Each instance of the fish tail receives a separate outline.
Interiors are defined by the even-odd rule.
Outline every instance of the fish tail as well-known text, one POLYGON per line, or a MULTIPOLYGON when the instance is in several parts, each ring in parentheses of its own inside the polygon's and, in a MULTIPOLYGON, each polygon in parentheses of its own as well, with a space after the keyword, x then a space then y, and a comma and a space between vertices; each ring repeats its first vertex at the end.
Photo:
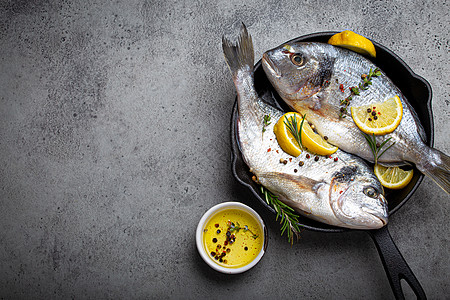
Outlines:
POLYGON ((448 193, 450 193, 450 157, 436 149, 430 148, 430 155, 427 155, 426 159, 416 164, 417 168, 423 173, 437 183, 442 189, 448 193))
POLYGON ((247 70, 251 73, 253 73, 254 57, 254 52, 252 39, 247 30, 245 25, 242 24, 239 37, 237 43, 233 43, 226 38, 222 36, 222 45, 225 58, 234 79, 237 75, 239 70, 247 70))

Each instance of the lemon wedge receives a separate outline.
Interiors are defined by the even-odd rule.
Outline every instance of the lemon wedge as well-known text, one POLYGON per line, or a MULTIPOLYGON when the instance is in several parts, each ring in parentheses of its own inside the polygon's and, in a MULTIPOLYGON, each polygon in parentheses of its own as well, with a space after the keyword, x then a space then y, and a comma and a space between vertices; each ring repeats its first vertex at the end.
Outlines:
POLYGON ((302 143, 304 147, 305 147, 310 151, 316 154, 321 155, 330 155, 334 153, 338 150, 338 147, 330 144, 323 139, 319 134, 315 133, 311 127, 308 122, 304 122, 302 129, 302 143))
POLYGON ((355 107, 351 107, 351 113, 353 120, 360 130, 367 134, 383 135, 392 132, 397 128, 401 121, 403 113, 403 109, 401 101, 398 96, 390 98, 383 102, 376 103, 355 107))
MULTIPOLYGON (((300 129, 300 126, 303 118, 302 118, 301 114, 293 112, 288 112, 281 117, 274 126, 274 132, 281 148, 287 153, 296 157, 300 155, 302 150, 293 134, 292 134, 287 125, 294 120, 297 126, 297 133, 300 129)), ((321 155, 329 155, 337 151, 338 147, 332 145, 325 141, 319 134, 315 133, 306 120, 305 121, 302 126, 301 137, 301 142, 303 147, 316 154, 321 155)))
POLYGON ((332 36, 328 41, 329 44, 336 46, 340 46, 364 55, 368 55, 372 57, 376 57, 376 51, 374 46, 372 42, 368 39, 364 37, 349 30, 345 30, 332 36))
POLYGON ((376 164, 374 168, 374 172, 377 177, 380 181, 383 186, 390 189, 401 189, 408 185, 411 180, 413 176, 413 170, 404 170, 398 167, 386 167, 376 164))
POLYGON ((295 120, 297 126, 296 130, 299 131, 302 120, 302 116, 298 113, 290 112, 283 115, 277 122, 274 126, 273 131, 277 139, 278 143, 284 152, 295 157, 299 156, 302 152, 301 148, 296 140, 294 136, 287 127, 285 122, 289 120, 295 120))

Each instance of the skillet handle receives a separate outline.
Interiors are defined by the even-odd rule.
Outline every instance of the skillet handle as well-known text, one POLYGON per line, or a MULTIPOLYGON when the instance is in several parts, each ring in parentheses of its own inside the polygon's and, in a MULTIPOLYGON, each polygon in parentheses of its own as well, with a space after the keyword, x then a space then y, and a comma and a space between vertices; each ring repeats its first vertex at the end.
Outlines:
POLYGON ((396 299, 405 299, 400 280, 403 279, 407 282, 417 296, 417 299, 426 299, 425 293, 419 282, 408 265, 395 244, 386 226, 377 230, 372 230, 368 231, 376 246, 392 289, 396 299))

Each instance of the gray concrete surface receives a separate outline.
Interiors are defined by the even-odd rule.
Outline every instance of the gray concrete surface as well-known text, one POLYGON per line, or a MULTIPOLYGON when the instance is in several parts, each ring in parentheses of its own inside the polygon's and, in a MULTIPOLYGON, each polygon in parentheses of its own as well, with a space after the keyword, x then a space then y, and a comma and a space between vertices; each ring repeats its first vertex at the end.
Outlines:
MULTIPOLYGON (((304 231, 300 242, 291 247, 280 233, 279 225, 233 177, 230 168, 229 122, 235 91, 221 51, 221 34, 236 34, 241 22, 246 23, 255 43, 256 57, 260 57, 263 51, 300 35, 322 31, 351 29, 386 45, 400 56, 415 72, 428 80, 433 88, 433 107, 435 122, 435 147, 449 154, 449 3, 445 1, 170 1, 22 1, 0 2, 0 299, 96 298, 205 299, 243 298, 252 299, 298 298, 305 299, 392 299, 393 295, 375 247, 367 234, 359 232, 332 234, 304 231), (229 200, 241 201, 256 209, 268 225, 270 238, 268 251, 260 263, 249 272, 236 276, 221 275, 205 265, 196 251, 194 237, 196 225, 203 213, 211 206, 229 200)), ((411 200, 391 218, 390 231, 398 247, 421 283, 430 299, 449 298, 449 196, 426 178, 411 200)))

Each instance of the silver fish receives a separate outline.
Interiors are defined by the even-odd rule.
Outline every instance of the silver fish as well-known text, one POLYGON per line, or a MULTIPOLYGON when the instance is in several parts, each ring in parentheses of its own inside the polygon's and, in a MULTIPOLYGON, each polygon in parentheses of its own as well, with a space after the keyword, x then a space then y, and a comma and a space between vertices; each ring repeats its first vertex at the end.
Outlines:
MULTIPOLYGON (((361 81, 361 75, 377 68, 372 62, 357 53, 327 44, 308 42, 286 43, 263 54, 262 65, 267 76, 275 89, 284 101, 294 110, 307 115, 309 121, 313 124, 320 135, 328 137, 328 142, 347 152, 357 155, 369 161, 374 162, 374 155, 362 133, 353 121, 350 114, 345 112, 346 118, 339 117, 341 106, 339 102, 350 95, 349 87, 357 86, 361 81), (345 87, 346 93, 341 92, 341 84, 345 87)), ((392 133, 375 138, 378 143, 390 138, 389 143, 396 143, 379 158, 378 163, 389 166, 396 165, 415 164, 418 170, 431 178, 443 189, 448 193, 450 189, 450 158, 442 152, 429 147, 424 143, 426 136, 414 110, 400 91, 386 75, 381 70, 381 76, 371 79, 372 83, 367 90, 361 91, 359 96, 354 96, 348 108, 383 101, 398 94, 403 106, 403 116, 399 125, 392 133)))
POLYGON ((309 153, 305 151, 298 157, 293 157, 283 152, 277 143, 273 128, 275 122, 283 116, 283 112, 269 105, 258 96, 254 86, 253 66, 254 56, 252 40, 243 24, 237 44, 233 44, 227 39, 223 37, 223 47, 224 55, 231 72, 238 96, 238 124, 237 128, 239 145, 244 159, 250 170, 256 176, 257 181, 277 196, 284 202, 303 215, 321 222, 336 226, 361 229, 372 229, 379 228, 387 224, 388 218, 387 203, 383 194, 383 188, 369 167, 359 158, 339 150, 333 155, 338 160, 322 157, 317 161, 313 160, 314 155, 310 153, 311 159, 304 157, 309 153), (263 133, 263 120, 267 114, 273 120, 263 133), (280 163, 280 158, 285 159, 287 163, 280 163), (304 166, 299 166, 300 161, 304 162, 304 166))

